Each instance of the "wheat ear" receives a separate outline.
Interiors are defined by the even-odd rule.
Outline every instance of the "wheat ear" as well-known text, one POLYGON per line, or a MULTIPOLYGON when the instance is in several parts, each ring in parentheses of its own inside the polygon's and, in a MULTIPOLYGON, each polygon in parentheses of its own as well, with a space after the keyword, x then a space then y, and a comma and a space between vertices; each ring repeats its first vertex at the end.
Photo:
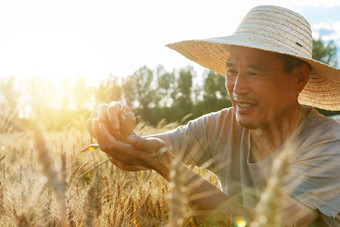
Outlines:
POLYGON ((251 227, 265 227, 280 226, 281 219, 280 214, 280 210, 283 196, 283 192, 282 188, 285 182, 288 171, 289 161, 290 161, 291 153, 290 149, 284 149, 278 158, 274 160, 272 170, 272 174, 268 181, 267 185, 264 192, 261 195, 260 203, 255 210, 255 220, 251 223, 251 227))

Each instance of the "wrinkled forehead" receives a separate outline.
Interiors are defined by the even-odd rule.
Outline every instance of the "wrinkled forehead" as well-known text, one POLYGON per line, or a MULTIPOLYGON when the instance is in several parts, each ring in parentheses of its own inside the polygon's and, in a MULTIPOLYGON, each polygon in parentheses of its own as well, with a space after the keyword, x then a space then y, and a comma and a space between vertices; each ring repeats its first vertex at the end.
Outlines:
POLYGON ((231 46, 229 59, 227 60, 226 65, 227 68, 232 67, 246 67, 263 71, 263 72, 267 72, 282 71, 284 66, 282 61, 276 53, 262 50, 258 49, 239 46, 231 46))
POLYGON ((259 63, 268 63, 268 61, 272 61, 279 60, 279 59, 275 53, 258 49, 246 47, 238 46, 231 46, 230 49, 230 55, 227 61, 227 63, 238 61, 254 62, 259 63))

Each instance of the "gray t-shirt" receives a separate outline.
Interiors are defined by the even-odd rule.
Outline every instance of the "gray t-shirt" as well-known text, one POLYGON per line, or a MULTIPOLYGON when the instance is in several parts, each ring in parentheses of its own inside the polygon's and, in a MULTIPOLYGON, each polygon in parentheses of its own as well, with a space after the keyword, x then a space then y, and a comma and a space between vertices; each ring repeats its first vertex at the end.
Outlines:
MULTIPOLYGON (((270 156, 259 162, 254 163, 250 162, 251 130, 241 127, 236 121, 233 108, 223 109, 223 110, 205 115, 190 122, 168 133, 175 154, 182 159, 184 163, 200 166, 210 161, 209 169, 217 175, 223 192, 249 208, 253 208, 258 204, 260 194, 264 189, 271 172, 273 160, 283 151, 284 143, 270 156)), ((294 150, 293 156, 290 161, 285 190, 288 194, 307 206, 320 211, 321 215, 312 226, 340 226, 340 123, 321 115, 311 107, 308 115, 289 138, 292 142, 290 149, 294 150)))

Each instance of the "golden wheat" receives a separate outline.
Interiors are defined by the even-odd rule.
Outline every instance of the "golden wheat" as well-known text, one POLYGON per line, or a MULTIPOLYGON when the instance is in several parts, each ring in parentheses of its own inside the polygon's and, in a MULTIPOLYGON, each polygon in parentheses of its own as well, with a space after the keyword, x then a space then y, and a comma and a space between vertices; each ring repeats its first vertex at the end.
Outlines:
MULTIPOLYGON (((174 162, 171 184, 153 171, 133 172, 123 172, 110 163, 106 163, 81 178, 72 184, 72 180, 79 169, 86 163, 92 163, 83 168, 83 172, 107 158, 105 154, 97 150, 89 151, 83 154, 78 152, 84 147, 92 142, 86 131, 73 128, 66 131, 54 132, 43 132, 44 138, 39 134, 35 138, 30 132, 13 132, 0 135, 1 140, 0 167, 0 222, 2 226, 58 226, 65 224, 73 226, 164 226, 168 224, 177 225, 182 223, 186 226, 199 226, 204 224, 198 222, 194 217, 190 217, 186 203, 185 190, 181 173, 174 162), (37 148, 41 152, 36 152, 37 148)), ((157 129, 145 124, 140 124, 135 128, 145 135, 161 132, 175 127, 177 125, 165 125, 164 121, 158 124, 166 129, 157 129)), ((218 187, 218 182, 215 176, 208 171, 194 167, 195 171, 218 187)), ((281 182, 284 168, 287 162, 283 162, 275 174, 281 182)), ((264 215, 268 218, 274 216, 265 209, 257 211, 259 215, 264 215)), ((274 191, 275 187, 271 187, 268 193, 279 197, 279 191, 274 191)), ((270 200, 265 207, 279 206, 270 200)))
POLYGON ((172 168, 170 173, 169 192, 169 203, 170 215, 169 222, 168 226, 171 227, 181 226, 185 223, 184 222, 188 215, 187 216, 187 211, 186 209, 188 201, 187 200, 186 193, 185 179, 183 174, 181 174, 182 171, 180 162, 174 159, 171 164, 172 168))

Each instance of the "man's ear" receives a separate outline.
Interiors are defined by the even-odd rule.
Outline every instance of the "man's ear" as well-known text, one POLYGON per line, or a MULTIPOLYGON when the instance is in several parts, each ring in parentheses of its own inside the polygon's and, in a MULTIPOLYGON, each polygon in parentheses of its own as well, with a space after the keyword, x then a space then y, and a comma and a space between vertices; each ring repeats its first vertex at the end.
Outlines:
POLYGON ((294 72, 296 79, 296 90, 298 94, 303 90, 308 81, 310 69, 308 64, 306 63, 303 64, 295 68, 294 72))

